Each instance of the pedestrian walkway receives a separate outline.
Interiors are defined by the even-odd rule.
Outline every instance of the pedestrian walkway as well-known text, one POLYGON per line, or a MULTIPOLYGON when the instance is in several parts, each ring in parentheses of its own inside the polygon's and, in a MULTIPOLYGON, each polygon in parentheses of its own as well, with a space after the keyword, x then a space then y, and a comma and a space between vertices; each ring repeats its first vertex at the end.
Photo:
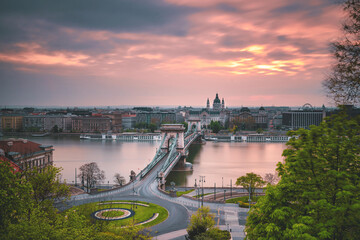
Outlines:
POLYGON ((159 240, 170 240, 181 239, 185 239, 185 235, 187 235, 187 233, 186 229, 182 229, 180 230, 164 234, 154 237, 154 239, 159 240))
POLYGON ((241 240, 245 238, 244 230, 244 226, 243 225, 239 225, 239 214, 240 208, 237 209, 233 207, 226 207, 226 206, 222 209, 224 209, 225 219, 226 226, 226 230, 229 230, 231 234, 233 240, 241 240))

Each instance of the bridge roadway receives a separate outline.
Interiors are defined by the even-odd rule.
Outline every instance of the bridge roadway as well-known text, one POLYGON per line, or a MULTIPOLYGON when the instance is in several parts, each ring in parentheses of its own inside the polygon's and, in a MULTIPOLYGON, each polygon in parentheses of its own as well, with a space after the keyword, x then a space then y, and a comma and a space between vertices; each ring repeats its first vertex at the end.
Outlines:
MULTIPOLYGON (((169 217, 163 222, 150 228, 153 231, 150 233, 158 239, 170 239, 171 233, 176 231, 184 234, 187 226, 188 226, 191 214, 197 210, 198 206, 198 201, 182 197, 173 198, 165 194, 158 190, 158 183, 157 174, 161 169, 169 154, 168 152, 147 175, 140 180, 140 173, 133 182, 123 187, 106 191, 91 195, 85 194, 74 196, 64 204, 57 204, 57 208, 61 210, 65 210, 71 207, 92 202, 118 200, 134 200, 154 203, 162 206, 168 210, 169 217)), ((232 229, 232 239, 244 239, 244 226, 247 210, 239 208, 237 205, 233 204, 212 203, 204 202, 204 206, 210 207, 211 211, 216 214, 216 220, 221 229, 232 229)))

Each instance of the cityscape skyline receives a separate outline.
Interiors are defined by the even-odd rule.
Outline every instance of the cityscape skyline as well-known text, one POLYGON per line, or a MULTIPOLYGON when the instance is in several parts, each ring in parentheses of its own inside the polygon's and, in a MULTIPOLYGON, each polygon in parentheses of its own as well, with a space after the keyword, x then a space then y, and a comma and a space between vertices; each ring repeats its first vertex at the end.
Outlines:
POLYGON ((226 107, 257 106, 301 106, 306 103, 316 106, 333 106, 332 101, 326 97, 321 84, 330 70, 332 60, 329 44, 341 35, 340 29, 343 16, 341 6, 332 0, 302 1, 288 1, 278 0, 267 3, 230 0, 177 1, 173 0, 135 1, 108 1, 105 5, 97 1, 77 1, 45 2, 37 1, 5 2, 0 11, 0 74, 1 81, 0 106, 42 106, 47 107, 76 106, 80 107, 93 106, 184 106, 205 107, 207 98, 213 99, 216 93, 226 100, 226 107))

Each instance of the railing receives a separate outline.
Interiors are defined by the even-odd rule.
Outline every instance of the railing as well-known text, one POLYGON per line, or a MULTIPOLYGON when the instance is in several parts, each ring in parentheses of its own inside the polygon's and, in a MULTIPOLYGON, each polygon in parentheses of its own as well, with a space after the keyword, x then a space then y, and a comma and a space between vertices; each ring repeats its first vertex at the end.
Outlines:
POLYGON ((188 129, 186 133, 185 134, 185 138, 192 134, 193 133, 197 132, 197 128, 199 123, 198 122, 195 126, 195 128, 193 128, 189 126, 188 125, 188 129))
POLYGON ((156 153, 152 161, 143 169, 141 173, 140 178, 141 179, 149 172, 150 172, 153 167, 164 157, 167 153, 161 150, 161 146, 162 147, 164 142, 166 138, 166 132, 165 134, 159 147, 159 148, 156 153))
POLYGON ((177 133, 175 140, 173 137, 172 141, 173 140, 171 144, 171 147, 168 148, 170 149, 168 157, 165 162, 161 169, 162 172, 166 172, 165 171, 172 162, 176 157, 179 153, 176 151, 176 147, 178 138, 178 134, 177 133))
POLYGON ((187 146, 189 142, 193 141, 197 136, 198 138, 198 134, 197 133, 193 133, 193 135, 192 135, 186 139, 184 141, 184 147, 186 147, 187 146))

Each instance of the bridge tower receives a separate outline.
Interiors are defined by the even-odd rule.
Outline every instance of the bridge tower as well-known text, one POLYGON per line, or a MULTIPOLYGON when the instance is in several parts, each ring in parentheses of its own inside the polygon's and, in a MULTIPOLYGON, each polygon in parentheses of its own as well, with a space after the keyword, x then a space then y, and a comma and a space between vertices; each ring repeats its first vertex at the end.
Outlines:
POLYGON ((171 139, 177 139, 176 148, 177 151, 179 152, 183 152, 184 150, 184 131, 185 129, 183 125, 181 124, 162 124, 160 130, 161 130, 162 138, 164 141, 161 147, 162 150, 168 151, 169 149, 169 144, 171 139))
POLYGON ((199 132, 201 132, 201 120, 198 118, 189 118, 188 120, 187 118, 188 128, 188 129, 192 129, 196 127, 196 131, 199 132))

